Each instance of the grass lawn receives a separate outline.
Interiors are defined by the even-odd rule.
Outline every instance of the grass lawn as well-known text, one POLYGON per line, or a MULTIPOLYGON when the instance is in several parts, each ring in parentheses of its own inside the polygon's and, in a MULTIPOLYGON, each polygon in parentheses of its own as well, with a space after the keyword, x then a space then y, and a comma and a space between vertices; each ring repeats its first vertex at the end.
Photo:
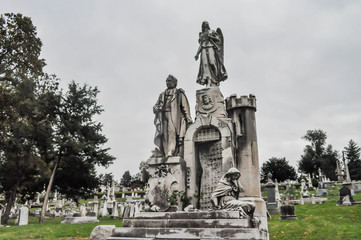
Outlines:
MULTIPOLYGON (((329 197, 327 203, 319 205, 296 205, 295 210, 298 220, 279 220, 280 214, 272 215, 272 219, 268 220, 269 231, 271 240, 282 239, 288 240, 309 239, 315 239, 320 240, 327 239, 338 240, 361 239, 361 205, 356 205, 348 207, 335 205, 338 198, 338 190, 335 189, 328 192, 336 196, 329 197)), ((47 219, 45 224, 38 224, 38 218, 29 217, 29 225, 23 226, 14 226, 14 220, 10 221, 10 227, 4 227, 0 228, 0 239, 17 240, 33 239, 54 240, 54 239, 83 240, 88 239, 93 228, 97 225, 114 225, 118 227, 122 226, 122 221, 108 218, 100 218, 100 223, 78 224, 73 225, 67 224, 59 224, 64 218, 47 219)), ((361 201, 361 192, 354 197, 355 201, 361 201)))
MULTIPOLYGON (((295 212, 298 220, 279 220, 280 215, 278 214, 272 215, 272 219, 268 219, 268 223, 270 238, 271 240, 286 239, 298 240, 299 239, 315 239, 320 240, 327 239, 338 240, 361 239, 361 205, 348 206, 336 206, 336 202, 339 198, 338 196, 336 197, 328 197, 328 201, 324 204, 308 205, 295 205, 295 212)), ((354 197, 355 201, 361 201, 361 193, 359 193, 354 197)))
POLYGON ((64 220, 64 217, 48 218, 46 219, 46 223, 42 224, 38 224, 38 218, 34 217, 29 217, 29 224, 24 226, 18 226, 14 225, 14 220, 9 222, 10 227, 0 227, 0 240, 19 240, 36 239, 47 240, 62 239, 73 240, 88 239, 92 230, 98 225, 114 225, 118 227, 122 226, 122 220, 115 220, 108 217, 106 218, 99 218, 99 223, 75 224, 61 224, 60 222, 64 220))

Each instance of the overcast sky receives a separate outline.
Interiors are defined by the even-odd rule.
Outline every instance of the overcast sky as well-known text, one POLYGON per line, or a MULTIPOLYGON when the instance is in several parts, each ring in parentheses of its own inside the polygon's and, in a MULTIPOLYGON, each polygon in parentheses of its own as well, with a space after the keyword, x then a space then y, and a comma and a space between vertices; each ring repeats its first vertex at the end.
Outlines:
POLYGON ((352 138, 361 146, 361 1, 314 1, 169 1, 134 0, 124 1, 95 1, 1 0, 0 13, 11 12, 20 13, 31 18, 43 43, 42 56, 47 62, 46 72, 58 75, 64 89, 71 80, 100 87, 99 102, 106 110, 98 119, 104 124, 103 131, 109 140, 107 145, 117 160, 107 169, 98 169, 99 173, 112 172, 118 181, 126 169, 135 174, 141 161, 147 160, 154 146, 153 142, 154 130, 152 108, 161 92, 165 89, 165 80, 169 73, 178 77, 178 87, 184 88, 191 105, 192 115, 194 119, 195 92, 202 87, 195 82, 200 62, 193 60, 198 46, 198 36, 202 21, 207 20, 212 30, 221 27, 225 40, 225 65, 229 78, 220 85, 225 98, 232 94, 243 95, 255 94, 257 98, 257 110, 256 114, 259 154, 261 164, 272 157, 284 157, 295 167, 307 142, 301 138, 307 130, 322 129, 328 134, 327 142, 340 152, 352 138))

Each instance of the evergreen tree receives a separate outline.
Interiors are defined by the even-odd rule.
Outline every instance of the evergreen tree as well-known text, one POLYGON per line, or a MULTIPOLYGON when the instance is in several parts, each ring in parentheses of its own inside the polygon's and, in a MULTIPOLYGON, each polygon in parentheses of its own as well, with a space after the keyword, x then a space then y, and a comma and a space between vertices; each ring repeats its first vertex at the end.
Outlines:
POLYGON ((318 175, 318 169, 320 168, 327 177, 333 180, 337 179, 336 174, 335 176, 336 162, 338 157, 338 153, 332 149, 332 145, 326 145, 326 141, 327 137, 326 132, 319 129, 317 130, 308 130, 305 136, 301 137, 310 142, 310 145, 305 145, 304 152, 298 164, 299 171, 314 176, 318 175))
POLYGON ((130 187, 131 181, 132 181, 132 177, 129 171, 127 171, 129 170, 125 171, 120 181, 120 184, 124 186, 125 187, 130 187))
POLYGON ((350 176, 352 180, 361 180, 361 163, 360 154, 361 150, 359 146, 351 139, 348 144, 348 146, 344 148, 346 153, 346 158, 349 170, 350 176))
POLYGON ((279 181, 283 181, 287 179, 295 180, 297 177, 294 167, 290 166, 288 162, 285 158, 280 158, 272 157, 262 165, 261 169, 261 173, 264 179, 267 179, 268 174, 271 173, 273 179, 277 179, 279 181))
POLYGON ((11 208, 14 204, 15 199, 18 193, 27 193, 27 186, 36 181, 38 176, 43 171, 46 164, 40 155, 36 146, 37 138, 34 134, 42 123, 39 122, 39 99, 36 93, 37 87, 51 78, 43 72, 45 61, 39 57, 42 44, 40 39, 37 36, 36 28, 32 23, 31 19, 20 14, 14 14, 8 13, 0 16, 0 124, 0 184, 5 194, 6 207, 2 221, 5 225, 8 221, 11 208))

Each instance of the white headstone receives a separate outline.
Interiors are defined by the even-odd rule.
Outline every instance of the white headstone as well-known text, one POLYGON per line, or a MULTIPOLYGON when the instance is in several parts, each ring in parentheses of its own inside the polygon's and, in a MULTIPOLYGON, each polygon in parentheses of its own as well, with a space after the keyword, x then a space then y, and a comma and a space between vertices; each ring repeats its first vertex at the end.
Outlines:
POLYGON ((81 217, 85 217, 86 215, 86 208, 84 204, 81 204, 80 209, 80 215, 81 217))
POLYGON ((113 202, 112 217, 114 218, 118 218, 119 216, 118 209, 118 205, 116 201, 113 202))
POLYGON ((23 207, 20 208, 20 212, 18 225, 28 225, 28 221, 29 211, 28 207, 23 206, 23 207))
POLYGON ((349 195, 347 195, 343 198, 342 203, 343 205, 348 206, 352 205, 352 203, 350 201, 349 195))
POLYGON ((311 201, 312 204, 316 204, 315 201, 314 194, 312 194, 311 201))

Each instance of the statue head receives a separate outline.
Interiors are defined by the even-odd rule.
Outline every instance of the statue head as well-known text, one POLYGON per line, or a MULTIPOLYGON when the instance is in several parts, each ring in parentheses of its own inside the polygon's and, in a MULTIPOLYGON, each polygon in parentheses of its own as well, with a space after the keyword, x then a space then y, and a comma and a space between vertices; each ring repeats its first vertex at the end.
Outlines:
POLYGON ((204 30, 209 30, 210 29, 209 24, 207 21, 203 21, 202 26, 202 32, 206 31, 204 30))
POLYGON ((238 180, 240 178, 241 174, 238 169, 237 169, 233 167, 229 169, 224 176, 225 177, 233 181, 234 180, 238 180))
POLYGON ((177 87, 177 80, 174 76, 170 74, 167 78, 166 80, 166 84, 168 89, 172 89, 177 87))

